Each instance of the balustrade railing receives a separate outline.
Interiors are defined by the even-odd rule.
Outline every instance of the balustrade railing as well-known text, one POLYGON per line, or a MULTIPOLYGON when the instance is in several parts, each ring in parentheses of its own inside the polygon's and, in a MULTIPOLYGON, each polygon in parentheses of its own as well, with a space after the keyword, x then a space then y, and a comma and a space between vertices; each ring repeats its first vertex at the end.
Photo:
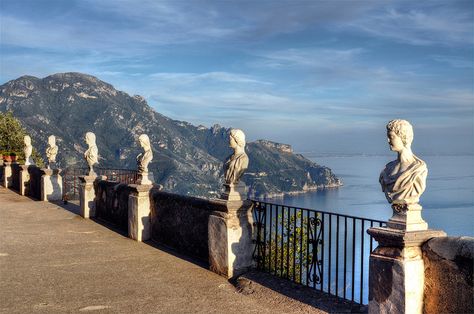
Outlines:
POLYGON ((254 257, 258 269, 292 281, 350 301, 357 305, 368 304, 368 262, 370 254, 376 243, 366 232, 369 227, 384 226, 386 222, 377 220, 341 214, 256 201, 254 201, 254 221, 256 232, 254 257))
MULTIPOLYGON (((89 168, 66 168, 61 173, 63 181, 63 201, 76 200, 79 198, 79 176, 83 176, 88 174, 89 168)), ((124 169, 96 168, 95 171, 99 176, 106 176, 107 180, 130 184, 134 184, 138 179, 138 173, 136 170, 124 169)))

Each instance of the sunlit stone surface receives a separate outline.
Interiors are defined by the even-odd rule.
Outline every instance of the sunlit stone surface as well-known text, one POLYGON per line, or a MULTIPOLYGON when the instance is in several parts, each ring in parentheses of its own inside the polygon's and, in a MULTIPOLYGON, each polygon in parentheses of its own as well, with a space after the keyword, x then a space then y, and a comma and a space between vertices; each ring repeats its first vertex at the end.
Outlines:
POLYGON ((228 157, 224 164, 224 191, 221 196, 222 199, 233 201, 237 201, 246 199, 246 188, 244 183, 239 181, 248 168, 249 160, 247 155, 245 152, 245 135, 241 129, 231 129, 229 137, 229 146, 234 150, 233 154, 228 157))
POLYGON ((46 154, 48 162, 48 169, 54 168, 55 166, 56 161, 56 157, 58 153, 58 147, 56 144, 56 138, 54 135, 50 135, 48 138, 48 145, 46 149, 46 154))
POLYGON ((96 138, 95 134, 91 132, 87 132, 85 135, 84 139, 89 148, 84 152, 84 157, 89 167, 89 176, 94 177, 98 175, 94 172, 93 166, 98 163, 98 148, 96 144, 96 138))
POLYGON ((386 165, 380 175, 379 181, 387 199, 392 204, 393 216, 390 220, 388 226, 392 228, 410 231, 417 230, 424 230, 428 229, 428 224, 421 218, 421 211, 422 207, 418 204, 419 198, 426 188, 426 179, 428 170, 425 162, 414 155, 411 149, 411 144, 413 140, 413 128, 409 122, 405 120, 392 120, 387 125, 387 136, 389 145, 391 150, 397 153, 397 158, 386 165))
POLYGON ((138 184, 146 185, 150 185, 153 183, 149 177, 148 166, 152 159, 153 159, 153 155, 151 146, 149 138, 146 134, 141 134, 138 139, 140 146, 145 150, 136 157, 137 163, 137 168, 139 176, 138 184))
POLYGON ((24 135, 24 149, 25 161, 25 165, 35 165, 35 164, 31 156, 33 147, 32 148, 31 140, 30 136, 26 135, 25 137, 24 135))

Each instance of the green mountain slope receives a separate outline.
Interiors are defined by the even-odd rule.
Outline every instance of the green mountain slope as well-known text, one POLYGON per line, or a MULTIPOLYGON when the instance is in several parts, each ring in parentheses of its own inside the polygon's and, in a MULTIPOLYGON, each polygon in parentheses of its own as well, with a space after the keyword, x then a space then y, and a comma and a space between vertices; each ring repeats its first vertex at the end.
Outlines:
MULTIPOLYGON (((140 151, 136 140, 140 134, 145 133, 149 135, 154 151, 154 159, 150 166, 156 182, 162 184, 166 190, 178 193, 209 197, 218 196, 222 182, 221 176, 222 162, 232 152, 228 146, 228 134, 229 130, 218 125, 208 128, 170 119, 154 111, 141 96, 131 96, 92 76, 79 73, 59 73, 41 79, 30 76, 23 76, 0 86, 0 111, 11 110, 32 136, 33 144, 40 152, 44 152, 48 135, 55 134, 60 150, 58 158, 61 167, 74 166, 85 166, 82 155, 86 147, 83 138, 85 132, 91 131, 96 134, 100 157, 100 166, 105 167, 135 168, 135 157, 140 151)), ((290 146, 262 140, 248 143, 247 150, 250 160, 249 169, 243 180, 249 187, 250 196, 267 196, 311 190, 317 188, 339 186, 341 181, 328 168, 320 166, 301 156, 291 152, 290 146)))

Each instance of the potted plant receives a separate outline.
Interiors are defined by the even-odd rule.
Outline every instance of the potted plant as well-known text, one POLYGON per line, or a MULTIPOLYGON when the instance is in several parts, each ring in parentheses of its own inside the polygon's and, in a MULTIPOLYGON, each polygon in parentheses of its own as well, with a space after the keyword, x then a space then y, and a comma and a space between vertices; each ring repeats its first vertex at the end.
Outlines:
POLYGON ((17 157, 16 153, 12 152, 3 152, 3 160, 6 162, 15 162, 17 159, 17 157))

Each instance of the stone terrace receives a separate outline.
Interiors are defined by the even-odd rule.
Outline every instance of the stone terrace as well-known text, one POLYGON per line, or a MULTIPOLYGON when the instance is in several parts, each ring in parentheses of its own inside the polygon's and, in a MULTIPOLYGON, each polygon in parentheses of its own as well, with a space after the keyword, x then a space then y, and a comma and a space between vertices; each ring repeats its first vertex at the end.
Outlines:
POLYGON ((249 295, 238 293, 236 288, 225 279, 186 258, 150 243, 136 242, 100 223, 82 218, 74 213, 75 206, 71 204, 66 208, 62 204, 34 201, 0 186, 0 313, 60 313, 79 312, 122 313, 197 313, 277 313, 303 312, 326 313, 308 305, 286 297, 268 289, 260 289, 249 295))

